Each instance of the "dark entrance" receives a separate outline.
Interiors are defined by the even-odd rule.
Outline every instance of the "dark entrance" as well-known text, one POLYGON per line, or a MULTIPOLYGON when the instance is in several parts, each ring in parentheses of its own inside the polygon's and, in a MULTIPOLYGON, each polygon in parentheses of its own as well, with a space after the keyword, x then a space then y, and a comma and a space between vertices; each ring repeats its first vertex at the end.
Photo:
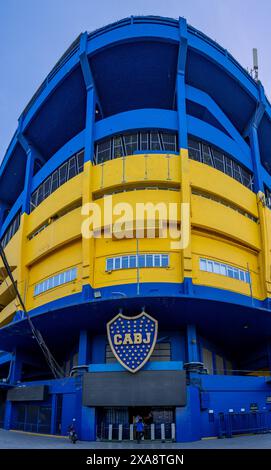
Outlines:
POLYGON ((44 433, 49 434, 51 430, 51 417, 52 409, 51 404, 40 404, 20 403, 16 403, 14 410, 14 415, 12 423, 12 429, 38 433, 44 433))
POLYGON ((175 422, 175 411, 173 407, 148 407, 146 406, 142 407, 105 407, 97 409, 97 438, 103 440, 108 440, 109 425, 112 425, 112 440, 118 440, 119 424, 122 424, 123 428, 123 440, 130 440, 130 425, 134 424, 134 439, 135 437, 135 425, 137 417, 140 416, 143 418, 144 426, 144 439, 151 439, 151 425, 154 424, 155 439, 161 440, 161 424, 165 424, 165 438, 169 440, 171 439, 171 424, 175 422))

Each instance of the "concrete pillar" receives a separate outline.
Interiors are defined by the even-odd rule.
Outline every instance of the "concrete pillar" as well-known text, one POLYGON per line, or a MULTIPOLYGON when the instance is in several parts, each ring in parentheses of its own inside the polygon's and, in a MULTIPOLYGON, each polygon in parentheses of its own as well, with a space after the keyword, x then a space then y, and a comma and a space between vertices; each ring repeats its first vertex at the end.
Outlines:
POLYGON ((92 441, 96 441, 96 412, 95 407, 88 407, 82 406, 81 423, 81 427, 80 438, 81 440, 92 441))
POLYGON ((22 356, 19 350, 14 350, 12 358, 11 370, 10 379, 10 383, 16 385, 17 381, 21 381, 22 375, 22 367, 23 365, 22 356))
POLYGON ((52 397, 52 409, 51 420, 51 424, 50 433, 52 434, 56 434, 56 426, 57 408, 57 398, 58 398, 57 394, 53 394, 52 397))
POLYGON ((82 330, 80 331, 79 342, 78 361, 78 365, 85 365, 89 363, 89 340, 88 333, 86 330, 82 330))
POLYGON ((4 426, 4 429, 8 430, 11 429, 13 414, 13 404, 11 401, 7 400, 5 406, 4 426))
POLYGON ((200 423, 200 402, 199 391, 197 387, 191 386, 187 386, 187 405, 184 407, 177 407, 175 412, 176 428, 176 442, 185 442, 196 441, 201 439, 200 423))
POLYGON ((197 338, 196 327, 195 325, 187 325, 187 362, 199 362, 199 351, 197 338))

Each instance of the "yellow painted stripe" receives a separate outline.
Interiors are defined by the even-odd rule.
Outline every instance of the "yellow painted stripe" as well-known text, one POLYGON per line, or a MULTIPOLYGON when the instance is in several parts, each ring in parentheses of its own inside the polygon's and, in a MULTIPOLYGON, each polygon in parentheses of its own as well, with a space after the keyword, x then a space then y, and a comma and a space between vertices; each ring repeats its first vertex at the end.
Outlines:
POLYGON ((18 433, 23 434, 29 435, 36 436, 48 437, 53 438, 68 439, 68 436, 64 436, 48 434, 38 433, 29 432, 17 430, 10 430, 10 432, 18 433))

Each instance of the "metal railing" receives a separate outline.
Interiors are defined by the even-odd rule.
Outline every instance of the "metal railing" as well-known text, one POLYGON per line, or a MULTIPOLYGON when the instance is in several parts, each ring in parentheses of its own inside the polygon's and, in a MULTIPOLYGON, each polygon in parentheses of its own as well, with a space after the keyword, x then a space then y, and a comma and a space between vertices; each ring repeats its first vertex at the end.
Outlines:
POLYGON ((271 412, 267 411, 254 411, 249 412, 238 412, 220 413, 218 417, 218 437, 232 437, 237 434, 252 433, 263 433, 271 431, 271 412))
MULTIPOLYGON (((98 440, 107 441, 115 440, 119 441, 128 440, 132 441, 137 439, 136 432, 136 428, 135 424, 110 424, 101 422, 97 427, 97 436, 96 436, 98 440)), ((174 442, 176 434, 175 429, 175 423, 154 423, 152 424, 144 425, 144 440, 159 440, 163 442, 168 441, 174 442)))

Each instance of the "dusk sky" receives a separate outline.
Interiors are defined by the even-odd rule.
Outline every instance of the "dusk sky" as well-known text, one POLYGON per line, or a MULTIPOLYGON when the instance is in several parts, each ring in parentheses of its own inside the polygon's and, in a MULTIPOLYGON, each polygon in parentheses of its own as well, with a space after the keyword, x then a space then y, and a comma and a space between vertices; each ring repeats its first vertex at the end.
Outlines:
POLYGON ((0 161, 17 126, 17 119, 25 106, 41 83, 60 57, 81 31, 90 31, 130 15, 158 15, 176 18, 183 15, 190 24, 201 30, 231 52, 236 59, 246 68, 252 68, 252 48, 257 46, 259 55, 259 77, 265 88, 267 96, 271 99, 271 35, 270 31, 271 13, 271 0, 198 0, 4 0, 0 0, 0 51, 1 63, 0 86, 0 161))

